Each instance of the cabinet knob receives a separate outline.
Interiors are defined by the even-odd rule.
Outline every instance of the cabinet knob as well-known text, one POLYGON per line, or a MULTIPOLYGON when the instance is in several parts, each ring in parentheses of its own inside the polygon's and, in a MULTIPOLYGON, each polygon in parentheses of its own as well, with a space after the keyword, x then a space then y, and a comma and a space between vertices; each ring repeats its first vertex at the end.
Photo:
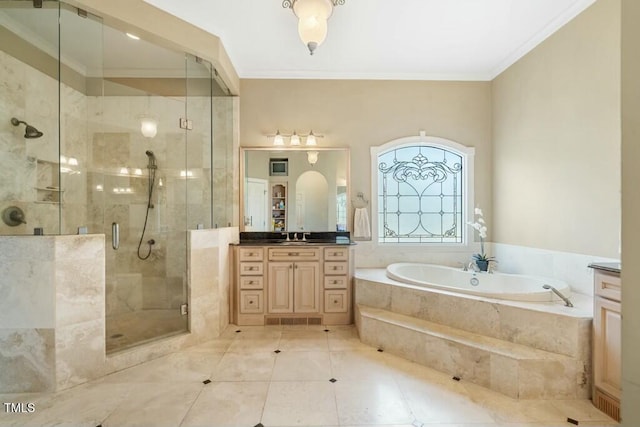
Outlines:
POLYGON ((337 280, 333 280, 332 283, 332 284, 336 284, 339 282, 337 280))
POLYGON ((335 270, 338 270, 338 267, 335 266, 331 269, 335 270))
POLYGON ((250 303, 248 304, 252 304, 255 302, 252 300, 248 302, 250 303))
POLYGON ((336 304, 338 303, 338 300, 334 300, 333 303, 336 304))

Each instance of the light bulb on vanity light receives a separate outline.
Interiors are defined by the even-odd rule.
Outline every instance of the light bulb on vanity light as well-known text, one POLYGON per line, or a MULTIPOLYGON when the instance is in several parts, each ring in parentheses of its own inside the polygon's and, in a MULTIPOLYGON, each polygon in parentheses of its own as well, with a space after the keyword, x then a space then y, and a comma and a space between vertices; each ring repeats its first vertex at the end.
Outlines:
POLYGON ((313 132, 312 129, 309 134, 306 138, 306 145, 309 146, 316 146, 317 144, 316 137, 313 132))
POLYGON ((284 139, 282 135, 280 133, 278 129, 275 135, 273 145, 276 146, 284 146, 284 139))
POLYGON ((299 146, 300 144, 300 139, 299 135, 297 135, 296 131, 294 131, 290 138, 290 145, 293 146, 299 146))

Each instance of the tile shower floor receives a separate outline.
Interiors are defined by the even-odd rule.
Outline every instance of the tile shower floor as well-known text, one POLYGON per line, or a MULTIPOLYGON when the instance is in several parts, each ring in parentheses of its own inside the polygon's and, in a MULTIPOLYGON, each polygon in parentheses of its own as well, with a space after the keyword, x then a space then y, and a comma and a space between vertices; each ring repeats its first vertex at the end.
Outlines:
POLYGON ((583 426, 616 426, 615 422, 593 407, 589 400, 516 400, 427 368, 363 345, 354 327, 329 327, 326 333, 323 327, 242 327, 230 326, 219 339, 151 361, 62 392, 51 394, 0 395, 2 403, 34 403, 35 412, 7 413, 6 405, 0 409, 0 426, 195 426, 362 426, 422 426, 477 427, 500 426, 572 426, 566 419, 571 418, 583 426))

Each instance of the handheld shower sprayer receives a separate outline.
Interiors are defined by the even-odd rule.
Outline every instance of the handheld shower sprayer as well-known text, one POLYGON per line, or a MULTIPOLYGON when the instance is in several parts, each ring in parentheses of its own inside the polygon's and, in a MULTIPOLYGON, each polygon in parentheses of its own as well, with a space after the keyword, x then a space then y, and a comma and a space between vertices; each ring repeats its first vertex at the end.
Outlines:
POLYGON ((155 154, 151 150, 147 150, 145 153, 148 157, 149 161, 147 166, 149 173, 147 206, 144 223, 137 250, 137 255, 140 260, 147 260, 151 255, 153 246, 157 242, 153 239, 147 240, 148 248, 146 255, 141 254, 141 248, 144 238, 149 217, 150 209, 154 209, 153 198, 153 192, 156 176, 157 166, 155 154))
POLYGON ((147 166, 148 169, 157 169, 157 166, 155 154, 151 150, 147 150, 145 153, 148 157, 149 158, 149 162, 147 166))

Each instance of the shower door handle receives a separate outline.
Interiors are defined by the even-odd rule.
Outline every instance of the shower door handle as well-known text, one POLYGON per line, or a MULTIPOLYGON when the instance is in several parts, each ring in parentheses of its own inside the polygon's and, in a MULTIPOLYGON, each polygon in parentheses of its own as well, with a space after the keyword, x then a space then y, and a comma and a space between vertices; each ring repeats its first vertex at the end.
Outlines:
POLYGON ((112 247, 115 251, 119 248, 120 238, 119 228, 119 224, 113 221, 112 226, 112 247))

